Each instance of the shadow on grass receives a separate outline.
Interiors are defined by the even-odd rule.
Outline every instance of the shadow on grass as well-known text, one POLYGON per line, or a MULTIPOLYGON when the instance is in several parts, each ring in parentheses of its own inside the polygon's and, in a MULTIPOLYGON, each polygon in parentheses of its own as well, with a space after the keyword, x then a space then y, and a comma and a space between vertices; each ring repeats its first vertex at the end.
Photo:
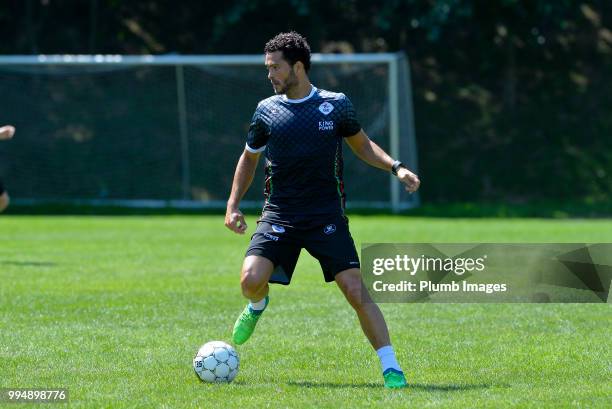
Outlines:
MULTIPOLYGON (((488 389, 493 385, 487 384, 468 384, 464 385, 456 384, 442 384, 438 385, 432 384, 413 384, 409 383, 406 389, 409 390, 422 390, 430 392, 444 392, 463 391, 481 389, 488 389)), ((318 382, 302 381, 296 382, 290 381, 287 385, 309 388, 369 388, 380 389, 383 387, 382 383, 340 383, 318 382)))
POLYGON ((58 264, 51 262, 47 262, 25 261, 10 261, 0 260, 0 265, 4 265, 23 266, 55 266, 58 264))

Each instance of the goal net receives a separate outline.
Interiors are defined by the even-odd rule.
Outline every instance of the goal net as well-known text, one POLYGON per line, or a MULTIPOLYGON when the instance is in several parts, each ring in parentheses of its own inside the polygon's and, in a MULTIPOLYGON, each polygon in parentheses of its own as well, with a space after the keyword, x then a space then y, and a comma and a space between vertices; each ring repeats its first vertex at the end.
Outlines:
MULTIPOLYGON (((0 122, 17 126, 16 137, 9 143, 0 143, 0 175, 16 204, 58 203, 158 207, 225 207, 237 160, 243 149, 250 120, 258 101, 273 94, 261 54, 230 56, 0 56, 0 122)), ((352 100, 361 124, 371 138, 394 157, 416 170, 417 164, 409 67, 406 56, 399 54, 313 55, 310 79, 317 87, 344 93, 352 100)), ((407 195, 395 178, 358 160, 345 144, 345 184, 348 208, 386 208, 396 211, 418 205, 418 195, 407 195)), ((243 202, 244 208, 262 205, 263 173, 260 169, 243 202)))

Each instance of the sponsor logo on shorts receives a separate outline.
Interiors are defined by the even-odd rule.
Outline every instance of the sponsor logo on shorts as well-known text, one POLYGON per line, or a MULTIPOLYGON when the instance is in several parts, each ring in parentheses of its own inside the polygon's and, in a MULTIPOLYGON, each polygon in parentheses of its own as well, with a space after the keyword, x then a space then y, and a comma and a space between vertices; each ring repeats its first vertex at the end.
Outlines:
POLYGON ((278 237, 266 232, 265 234, 264 232, 264 237, 271 240, 276 241, 280 240, 279 239, 279 237, 278 237))
POLYGON ((323 230, 326 235, 328 235, 333 234, 336 230, 336 225, 334 224, 327 224, 329 225, 325 226, 324 230, 323 230))
POLYGON ((285 232, 285 228, 282 226, 272 224, 274 225, 271 226, 273 231, 276 233, 283 233, 285 232))

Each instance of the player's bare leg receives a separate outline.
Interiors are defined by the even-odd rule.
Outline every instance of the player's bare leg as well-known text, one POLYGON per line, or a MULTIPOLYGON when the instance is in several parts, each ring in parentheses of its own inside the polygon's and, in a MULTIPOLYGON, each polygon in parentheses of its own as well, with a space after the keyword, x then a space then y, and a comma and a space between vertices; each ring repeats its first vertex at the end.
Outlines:
POLYGON ((233 333, 233 339, 234 343, 240 345, 247 341, 253 333, 256 324, 267 305, 269 300, 268 296, 269 288, 268 282, 274 269, 274 265, 268 258, 252 255, 245 258, 241 274, 241 284, 242 294, 251 301, 245 308, 238 318, 234 326, 233 333))
POLYGON ((391 345, 387 326, 384 318, 379 308, 370 298, 367 292, 362 293, 362 281, 359 268, 344 270, 336 275, 335 280, 342 292, 357 314, 363 331, 380 358, 386 387, 395 388, 400 388, 406 386, 406 380, 396 359, 395 354, 391 345))
POLYGON ((246 299, 258 301, 268 295, 269 287, 268 281, 270 278, 274 269, 273 263, 266 257, 252 255, 245 257, 241 273, 241 285, 242 293, 246 299))
MULTIPOLYGON (((389 334, 385 320, 378 306, 369 299, 362 299, 362 283, 360 269, 354 268, 342 272, 336 275, 335 280, 344 295, 356 312, 360 322, 363 331, 375 350, 390 344, 389 334)), ((364 296, 369 297, 366 292, 364 296)))

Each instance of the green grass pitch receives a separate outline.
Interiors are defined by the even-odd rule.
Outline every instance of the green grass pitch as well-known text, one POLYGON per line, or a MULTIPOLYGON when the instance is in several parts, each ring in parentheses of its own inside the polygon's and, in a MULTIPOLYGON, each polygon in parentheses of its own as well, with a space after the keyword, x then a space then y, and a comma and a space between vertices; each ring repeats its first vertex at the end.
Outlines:
MULTIPOLYGON (((382 304, 394 345, 410 386, 401 392, 383 389, 378 359, 362 334, 355 315, 334 284, 325 284, 316 261, 303 251, 292 286, 271 288, 271 302, 252 339, 237 349, 241 359, 240 373, 232 385, 209 385, 198 382, 190 363, 199 345, 211 340, 229 341, 234 320, 244 306, 239 287, 239 269, 250 234, 238 236, 225 229, 221 216, 81 217, 36 217, 0 216, 0 387, 68 387, 71 407, 267 408, 457 407, 612 408, 612 310, 609 304, 382 304)), ((432 219, 385 216, 352 216, 350 225, 357 245, 364 242, 612 242, 612 220, 432 219)), ((249 217, 249 234, 254 230, 255 217, 249 217)))

